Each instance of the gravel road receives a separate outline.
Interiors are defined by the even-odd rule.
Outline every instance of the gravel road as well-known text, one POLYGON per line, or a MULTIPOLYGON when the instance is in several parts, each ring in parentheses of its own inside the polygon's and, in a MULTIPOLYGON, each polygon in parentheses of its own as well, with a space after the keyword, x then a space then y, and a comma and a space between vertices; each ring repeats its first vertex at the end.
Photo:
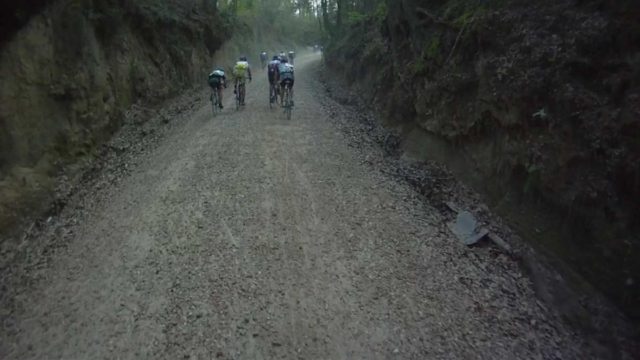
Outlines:
POLYGON ((530 282, 507 255, 464 247, 449 231, 441 214, 426 204, 411 187, 385 174, 366 160, 377 150, 354 148, 333 121, 341 114, 338 103, 335 111, 328 112, 326 94, 315 77, 320 57, 308 56, 298 60, 294 117, 287 121, 280 110, 268 110, 265 73, 259 73, 248 88, 246 109, 234 111, 231 91, 226 90, 225 111, 213 119, 206 100, 183 110, 181 118, 154 148, 140 154, 123 179, 94 188, 59 216, 72 218, 73 207, 82 204, 83 217, 71 223, 57 219, 32 242, 56 242, 30 266, 5 276, 22 279, 19 287, 3 288, 0 359, 504 359, 586 359, 604 356, 537 300, 530 282))

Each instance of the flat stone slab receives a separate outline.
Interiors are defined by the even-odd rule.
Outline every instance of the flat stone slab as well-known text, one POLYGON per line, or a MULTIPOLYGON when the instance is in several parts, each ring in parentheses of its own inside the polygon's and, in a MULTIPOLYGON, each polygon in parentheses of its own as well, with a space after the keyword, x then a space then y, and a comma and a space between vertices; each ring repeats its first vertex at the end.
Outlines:
POLYGON ((465 245, 469 246, 475 244, 487 235, 489 231, 483 228, 478 228, 476 219, 469 211, 460 211, 458 214, 455 222, 448 223, 449 228, 465 245))

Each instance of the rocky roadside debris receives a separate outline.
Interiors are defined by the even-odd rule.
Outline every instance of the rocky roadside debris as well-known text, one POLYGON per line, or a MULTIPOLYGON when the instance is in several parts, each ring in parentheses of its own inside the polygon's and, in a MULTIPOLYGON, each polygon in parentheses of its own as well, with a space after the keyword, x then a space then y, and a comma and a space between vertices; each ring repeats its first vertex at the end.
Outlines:
POLYGON ((365 163, 396 179, 407 183, 420 194, 425 204, 439 211, 447 223, 448 229, 463 243, 473 249, 472 256, 498 258, 503 265, 502 270, 517 277, 525 276, 532 282, 540 306, 554 314, 560 321, 564 321, 582 337, 603 350, 602 354, 640 354, 640 345, 636 329, 609 301, 556 259, 538 252, 528 244, 485 204, 480 195, 457 179, 444 165, 433 161, 416 161, 403 156, 401 135, 392 129, 386 128, 376 111, 339 79, 324 77, 318 67, 316 77, 331 100, 323 104, 335 125, 345 134, 351 146, 359 149, 365 163), (337 116, 337 111, 346 111, 350 114, 337 116))

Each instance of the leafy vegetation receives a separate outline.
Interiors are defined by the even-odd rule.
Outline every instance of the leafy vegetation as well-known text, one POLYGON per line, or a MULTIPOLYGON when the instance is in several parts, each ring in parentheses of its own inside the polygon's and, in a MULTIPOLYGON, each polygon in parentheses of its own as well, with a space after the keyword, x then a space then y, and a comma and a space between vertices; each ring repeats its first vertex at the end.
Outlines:
POLYGON ((310 0, 228 0, 216 2, 222 17, 233 29, 235 35, 239 31, 244 35, 250 35, 256 44, 298 44, 311 45, 320 42, 322 35, 322 29, 319 20, 319 8, 315 2, 310 0))
MULTIPOLYGON (((343 29, 372 20, 380 24, 387 16, 388 0, 210 0, 209 4, 217 9, 223 22, 222 26, 237 38, 242 38, 244 42, 249 41, 253 42, 250 49, 273 45, 311 45, 325 43, 344 34, 343 29)), ((136 7, 162 15, 172 13, 165 3, 153 2, 149 4, 144 1, 136 7)), ((171 17, 167 16, 157 16, 166 22, 171 22, 171 17)), ((93 0, 99 2, 106 2, 114 0, 93 0)))

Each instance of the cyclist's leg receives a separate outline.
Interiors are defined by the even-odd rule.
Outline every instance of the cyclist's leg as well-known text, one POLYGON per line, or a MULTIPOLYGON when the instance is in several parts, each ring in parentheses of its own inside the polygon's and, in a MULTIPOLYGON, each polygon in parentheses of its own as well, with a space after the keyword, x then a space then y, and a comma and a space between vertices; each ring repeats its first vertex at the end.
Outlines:
POLYGON ((284 84, 283 82, 279 82, 280 101, 280 105, 283 106, 284 104, 284 99, 286 95, 285 91, 284 84))
POLYGON ((218 97, 219 106, 222 110, 223 106, 223 97, 222 84, 219 84, 217 89, 218 97))
POLYGON ((291 101, 291 105, 293 105, 294 85, 294 80, 293 78, 289 80, 290 95, 291 101))
POLYGON ((274 82, 270 81, 269 91, 270 103, 273 103, 275 99, 276 94, 275 93, 275 89, 274 82))

